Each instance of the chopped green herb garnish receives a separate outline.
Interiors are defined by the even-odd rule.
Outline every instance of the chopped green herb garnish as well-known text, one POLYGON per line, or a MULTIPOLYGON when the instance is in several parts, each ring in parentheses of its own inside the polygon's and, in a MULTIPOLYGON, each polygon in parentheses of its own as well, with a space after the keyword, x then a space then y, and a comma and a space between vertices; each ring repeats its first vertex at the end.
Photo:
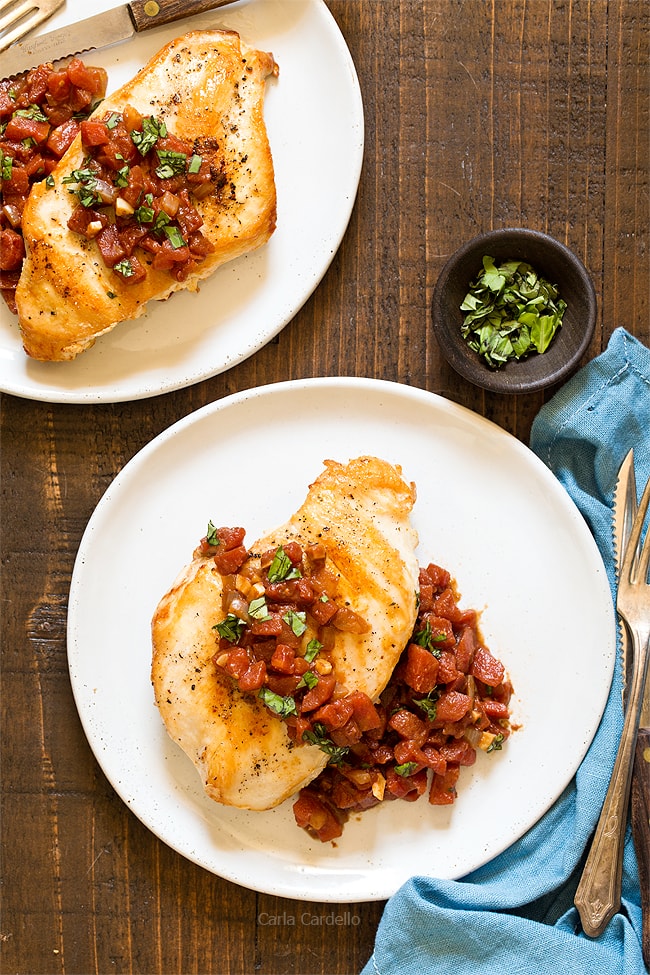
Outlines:
POLYGON ((402 764, 394 766, 394 770, 399 776, 407 777, 411 775, 415 772, 418 767, 418 764, 414 762, 407 762, 402 764))
POLYGON ((45 185, 46 185, 48 189, 54 188, 55 184, 55 182, 54 178, 51 174, 46 177, 45 181, 45 185))
POLYGON ((96 189, 97 185, 97 180, 96 173, 92 170, 88 168, 72 170, 62 181, 65 184, 76 184, 76 189, 70 191, 77 194, 81 204, 89 209, 102 201, 96 189))
POLYGON ((143 118, 141 130, 133 130, 130 137, 143 157, 150 151, 159 139, 167 136, 167 130, 164 121, 158 121, 152 116, 143 118))
POLYGON ((487 749, 487 753, 497 750, 501 750, 503 742, 505 739, 503 734, 498 733, 490 744, 487 749))
POLYGON ((279 546, 269 567, 268 572, 268 579, 271 583, 291 579, 300 578, 301 576, 299 569, 295 568, 281 545, 279 546))
POLYGON ((337 765, 341 763, 343 759, 349 750, 347 746, 336 746, 331 739, 327 737, 326 729, 322 723, 316 722, 311 730, 304 731, 303 740, 318 747, 329 756, 329 764, 337 765))
POLYGON ((105 123, 110 130, 115 129, 123 117, 120 114, 116 112, 111 112, 105 123))
POLYGON ((439 648, 433 645, 437 642, 443 642, 446 638, 445 634, 438 633, 434 636, 429 620, 427 620, 423 629, 414 633, 411 642, 415 643, 427 649, 436 657, 440 657, 441 652, 439 648))
POLYGON ((119 273, 124 277, 131 277, 135 273, 131 262, 128 258, 124 258, 118 262, 113 266, 113 270, 119 273))
POLYGON ((4 180, 9 180, 12 178, 13 162, 13 157, 6 155, 0 151, 0 168, 1 178, 4 180))
POLYGON ((220 637, 234 644, 238 642, 245 628, 245 623, 238 617, 233 614, 228 614, 222 622, 216 624, 213 628, 218 631, 220 637))
POLYGON ((559 295, 558 287, 544 279, 530 264, 514 260, 503 262, 497 266, 493 257, 485 255, 483 259, 483 269, 471 284, 460 308, 466 314, 460 330, 469 347, 480 355, 491 368, 498 369, 512 359, 519 360, 533 353, 544 353, 561 325, 566 303, 559 295))
POLYGON ((128 187, 130 169, 128 165, 125 165, 114 174, 113 181, 114 185, 120 188, 128 187))
POLYGON ((163 228, 166 235, 173 247, 176 249, 186 246, 186 243, 178 227, 171 225, 165 224, 163 228))
POLYGON ((248 611, 250 616, 258 620, 263 620, 268 619, 270 615, 267 606, 265 596, 261 596, 254 599, 250 602, 248 611))
POLYGON ((117 294, 111 291, 109 291, 108 290, 107 295, 110 299, 113 299, 117 297, 117 294))
POLYGON ((424 711, 428 719, 432 721, 436 719, 437 711, 437 700, 438 696, 437 692, 435 697, 428 695, 426 698, 414 700, 414 703, 424 711))
POLYGON ((314 660, 324 645, 314 638, 308 642, 305 652, 304 657, 310 664, 314 660))
POLYGON ((217 533, 217 529, 215 525, 209 519, 206 535, 206 540, 209 545, 213 546, 217 546, 222 543, 217 533))
POLYGON ((153 198, 151 194, 146 194, 144 203, 135 210, 134 215, 136 219, 140 224, 145 223, 152 223, 155 216, 155 212, 152 204, 153 202, 153 198))
POLYGON ((273 712, 281 717, 285 717, 298 714, 294 698, 290 696, 284 697, 275 693, 266 687, 262 687, 259 692, 258 696, 267 707, 273 712))
POLYGON ((39 106, 35 104, 31 104, 27 109, 18 109, 13 113, 13 117, 17 117, 31 119, 37 121, 44 122, 48 121, 47 117, 39 106))
POLYGON ((155 171, 156 175, 162 179, 167 179, 177 175, 184 175, 187 161, 187 157, 185 153, 171 150, 158 150, 157 153, 159 160, 159 164, 155 171))
POLYGON ((189 161, 187 170, 188 174, 198 174, 200 170, 202 163, 202 156, 193 153, 189 161))
POLYGON ((282 618, 290 627, 295 636, 301 637, 306 629, 306 613, 302 611, 289 610, 282 618))
POLYGON ((295 689, 298 689, 305 686, 311 689, 317 685, 319 680, 318 675, 308 669, 302 676, 295 689))

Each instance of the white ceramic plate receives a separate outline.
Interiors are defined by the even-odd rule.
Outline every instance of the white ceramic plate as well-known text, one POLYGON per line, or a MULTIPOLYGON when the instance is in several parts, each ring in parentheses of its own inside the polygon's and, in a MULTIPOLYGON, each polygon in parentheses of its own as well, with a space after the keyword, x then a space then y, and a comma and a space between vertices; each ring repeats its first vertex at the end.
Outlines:
MULTIPOLYGON (((145 33, 124 44, 84 55, 86 62, 107 68, 111 91, 127 81, 166 42, 190 29, 227 27, 238 30, 245 42, 273 53, 280 69, 279 79, 267 81, 265 116, 274 161, 278 199, 278 227, 266 247, 222 267, 202 285, 199 294, 177 293, 168 302, 152 302, 144 316, 132 322, 123 322, 71 363, 42 363, 29 360, 24 354, 15 317, 0 299, 0 390, 31 399, 53 402, 110 402, 139 399, 187 386, 232 367, 262 347, 291 320, 320 282, 336 252, 347 227, 357 191, 363 152, 363 110, 356 72, 343 37, 322 0, 240 0, 236 4, 145 33)), ((90 15, 85 0, 68 0, 63 10, 46 24, 49 30, 90 15)), ((93 0, 92 13, 114 6, 116 0, 93 0)))
POLYGON ((568 784, 595 733, 610 687, 615 651, 615 622, 606 573, 590 532, 568 495, 538 458, 518 441, 488 421, 431 393, 391 383, 350 378, 277 384, 231 396, 190 415, 156 438, 125 466, 98 505, 83 537, 73 575, 69 605, 68 654, 74 694, 88 740, 111 784, 136 815, 164 842, 213 873, 262 892, 321 901, 346 902, 387 898, 414 873, 455 879, 493 858, 532 826, 568 784), (515 685, 514 722, 522 725, 502 750, 461 771, 458 801, 450 808, 394 801, 350 820, 336 846, 314 842, 294 824, 291 799, 272 812, 253 813, 220 806, 207 798, 192 764, 166 734, 154 702, 150 679, 150 621, 157 604, 191 554, 209 522, 245 525, 249 542, 283 521, 298 507, 326 457, 343 461, 369 452, 401 465, 405 477, 418 485, 414 521, 420 536, 420 562, 435 561, 447 567, 458 581, 464 606, 480 609, 486 642, 507 666, 515 685))

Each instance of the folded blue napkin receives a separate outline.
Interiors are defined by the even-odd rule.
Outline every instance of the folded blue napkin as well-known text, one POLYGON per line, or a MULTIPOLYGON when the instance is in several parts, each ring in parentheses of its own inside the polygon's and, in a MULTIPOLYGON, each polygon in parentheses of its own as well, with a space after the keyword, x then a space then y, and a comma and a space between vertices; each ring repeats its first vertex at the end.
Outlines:
MULTIPOLYGON (((600 972, 640 975, 646 971, 641 952, 641 910, 637 863, 629 826, 626 836, 621 908, 601 936, 593 940, 584 935, 573 900, 583 860, 606 793, 622 725, 620 658, 600 726, 575 778, 544 817, 504 853, 458 882, 413 877, 389 900, 378 929, 374 953, 361 975, 593 975, 600 972)), ((650 475, 650 351, 620 327, 614 333, 605 352, 581 369, 540 411, 531 430, 531 448, 556 475, 588 522, 600 549, 614 594, 615 588, 612 533, 612 496, 618 469, 629 449, 634 446, 637 482, 640 487, 650 475)))

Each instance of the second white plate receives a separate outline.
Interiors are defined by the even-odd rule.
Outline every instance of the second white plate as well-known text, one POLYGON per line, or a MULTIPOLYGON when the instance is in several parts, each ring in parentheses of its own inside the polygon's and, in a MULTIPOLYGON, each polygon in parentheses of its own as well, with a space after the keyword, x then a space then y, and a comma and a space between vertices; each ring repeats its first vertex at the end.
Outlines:
POLYGON ((611 682, 615 652, 614 613, 605 569, 587 525, 560 484, 530 450, 492 423, 431 393, 395 384, 353 378, 309 380, 250 390, 210 405, 177 423, 147 446, 122 470, 98 505, 83 537, 74 570, 69 603, 68 656, 74 695, 89 743, 114 788, 139 818, 167 844, 206 869, 245 886, 284 896, 335 903, 387 898, 414 873, 456 879, 493 858, 533 825, 564 789, 578 767, 598 726, 611 682), (314 842, 294 824, 291 800, 269 813, 251 813, 221 806, 206 798, 194 766, 168 737, 154 703, 150 679, 150 621, 157 603, 190 557, 208 522, 244 525, 249 542, 283 521, 298 507, 326 457, 344 461, 360 454, 375 454, 401 466, 405 477, 416 482, 418 496, 413 519, 420 536, 419 560, 445 565, 458 581, 463 605, 483 610, 482 629, 488 645, 507 667, 514 683, 513 722, 522 725, 499 754, 480 755, 475 767, 462 770, 457 803, 449 808, 395 801, 351 819, 336 846, 314 842))

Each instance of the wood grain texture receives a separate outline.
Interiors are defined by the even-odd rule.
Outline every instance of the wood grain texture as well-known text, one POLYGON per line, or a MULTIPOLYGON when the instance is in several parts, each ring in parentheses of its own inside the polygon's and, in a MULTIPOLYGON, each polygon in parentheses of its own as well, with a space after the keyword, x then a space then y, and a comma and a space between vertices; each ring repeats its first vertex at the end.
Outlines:
POLYGON ((547 231, 577 250, 592 274, 599 302, 598 325, 588 356, 597 355, 620 324, 650 345, 648 230, 648 7, 635 0, 493 0, 327 0, 352 52, 362 87, 366 117, 366 151, 358 198, 344 242, 316 292, 279 336, 249 360, 226 373, 187 389, 141 402, 94 406, 46 405, 4 395, 0 402, 0 573, 2 653, 2 834, 4 878, 0 940, 3 971, 26 975, 106 975, 110 973, 228 975, 341 975, 359 971, 370 955, 382 903, 347 905, 304 904, 254 893, 210 875, 159 842, 118 799, 90 753, 76 712, 67 673, 65 630, 69 582, 81 535, 98 500, 120 469, 145 443, 189 412, 231 393, 259 384, 318 375, 366 375, 421 386, 476 410, 526 442, 532 420, 550 391, 520 398, 493 394, 465 385, 441 358, 428 322, 432 288, 447 256, 471 235, 492 227, 521 224, 547 231), (326 925, 330 912, 357 919, 347 924, 326 925), (265 923, 285 915, 296 923, 265 923))

